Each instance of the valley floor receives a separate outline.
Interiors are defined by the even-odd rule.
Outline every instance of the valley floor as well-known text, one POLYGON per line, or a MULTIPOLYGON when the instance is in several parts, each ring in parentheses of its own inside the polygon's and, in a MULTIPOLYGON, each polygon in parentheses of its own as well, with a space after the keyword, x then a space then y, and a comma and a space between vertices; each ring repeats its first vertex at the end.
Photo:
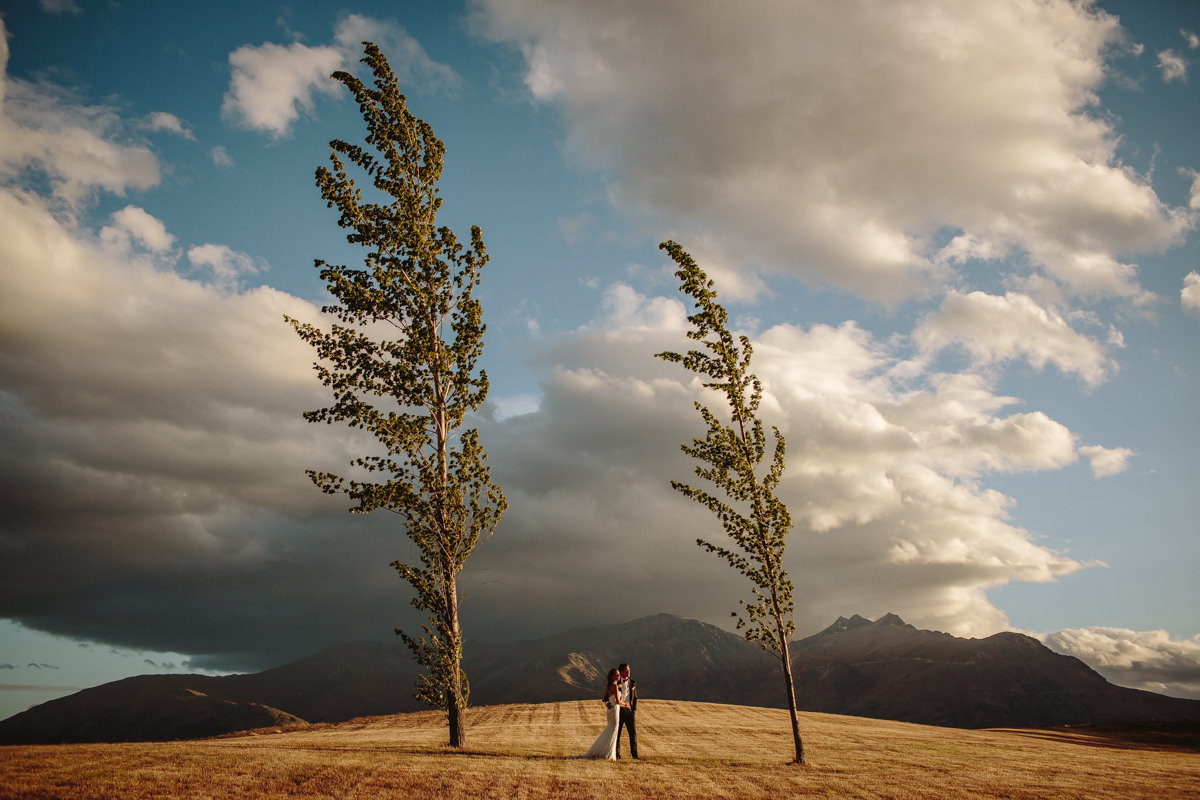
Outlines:
POLYGON ((802 713, 801 730, 810 766, 791 767, 791 734, 786 711, 700 703, 643 700, 638 709, 640 761, 596 762, 566 758, 583 752, 603 727, 603 710, 599 701, 484 707, 469 711, 468 746, 463 753, 446 749, 444 716, 426 712, 198 741, 169 743, 0 747, 0 798, 32 798, 246 798, 437 798, 444 800, 487 798, 593 798, 600 800, 822 796, 884 798, 1200 798, 1200 752, 1153 735, 1120 738, 1118 731, 969 731, 823 714, 802 713))

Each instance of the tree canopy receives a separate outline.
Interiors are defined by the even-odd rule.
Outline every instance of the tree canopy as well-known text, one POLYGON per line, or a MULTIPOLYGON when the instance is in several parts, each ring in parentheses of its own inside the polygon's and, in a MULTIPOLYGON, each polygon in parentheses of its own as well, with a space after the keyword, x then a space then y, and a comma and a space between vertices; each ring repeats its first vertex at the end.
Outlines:
POLYGON ((723 494, 674 480, 671 487, 713 512, 733 546, 724 546, 699 537, 696 544, 721 558, 750 580, 753 599, 740 601, 742 612, 733 612, 739 630, 780 659, 791 717, 797 763, 806 763, 796 713, 794 685, 788 641, 794 632, 792 583, 783 565, 787 534, 792 526, 791 514, 776 493, 785 470, 786 442, 780 430, 772 426, 773 448, 769 466, 760 474, 768 448, 763 421, 757 416, 762 396, 762 382, 750 371, 753 348, 748 336, 734 337, 727 327, 728 313, 718 301, 713 282, 680 245, 670 240, 659 245, 675 262, 682 292, 692 298, 696 311, 687 318, 692 327, 685 335, 703 346, 683 354, 667 350, 656 355, 705 378, 704 387, 720 395, 729 421, 698 401, 694 404, 707 426, 706 437, 680 446, 696 463, 695 474, 723 494))
POLYGON ((367 128, 364 145, 331 140, 329 165, 317 168, 316 183, 329 208, 336 208, 348 241, 365 249, 361 266, 331 265, 319 259, 314 262, 336 303, 321 309, 336 320, 329 329, 287 318, 302 339, 314 347, 318 359, 313 367, 334 398, 329 406, 303 413, 309 422, 342 423, 373 434, 379 449, 352 461, 357 479, 308 469, 309 478, 325 493, 349 495, 352 514, 384 509, 401 517, 403 531, 415 547, 415 557, 395 560, 392 565, 413 590, 412 604, 429 618, 418 636, 397 629, 423 669, 415 694, 427 703, 447 709, 451 746, 466 743, 462 713, 469 701, 469 685, 463 669, 458 578, 467 560, 494 531, 507 505, 502 489, 493 483, 477 429, 463 429, 467 414, 486 400, 488 376, 479 366, 485 330, 481 303, 474 295, 488 258, 480 229, 472 226, 469 246, 461 243, 450 228, 436 225, 442 202, 437 185, 446 149, 429 124, 412 114, 386 58, 377 46, 366 41, 364 62, 375 76, 372 87, 344 70, 331 75, 354 95, 367 128), (369 202, 351 174, 348 165, 385 201, 369 202))

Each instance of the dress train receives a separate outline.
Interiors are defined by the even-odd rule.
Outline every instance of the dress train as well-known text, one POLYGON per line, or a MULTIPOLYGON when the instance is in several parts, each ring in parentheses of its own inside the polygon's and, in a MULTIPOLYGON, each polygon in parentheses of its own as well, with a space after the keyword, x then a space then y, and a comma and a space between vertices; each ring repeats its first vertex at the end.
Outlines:
POLYGON ((619 719, 619 707, 614 698, 612 706, 607 706, 607 725, 592 745, 582 757, 590 759, 616 760, 616 754, 619 719))

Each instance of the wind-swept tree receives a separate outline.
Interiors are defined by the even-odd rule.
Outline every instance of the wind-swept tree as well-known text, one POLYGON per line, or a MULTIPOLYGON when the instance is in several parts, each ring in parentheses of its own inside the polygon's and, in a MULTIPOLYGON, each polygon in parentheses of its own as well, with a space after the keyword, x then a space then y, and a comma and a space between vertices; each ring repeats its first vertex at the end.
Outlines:
POLYGON ((675 261, 682 291, 693 299, 695 307, 687 337, 702 344, 704 350, 691 349, 686 355, 669 351, 656 354, 707 379, 703 386, 724 396, 729 422, 699 402, 694 403, 708 427, 706 437, 680 447, 697 462, 694 473, 720 490, 725 499, 707 490, 677 481, 670 482, 676 490, 714 512, 734 547, 727 547, 697 538, 698 546, 722 558, 751 581, 753 600, 741 600, 742 613, 733 612, 739 631, 780 659, 795 745, 795 763, 806 763, 797 717, 793 676, 788 641, 794 632, 792 586, 783 565, 786 537, 793 524, 788 509, 776 493, 785 468, 785 440, 778 428, 772 426, 774 445, 769 467, 762 471, 768 443, 762 422, 757 416, 762 394, 761 382, 750 370, 753 349, 747 336, 733 337, 727 327, 728 313, 717 301, 714 284, 681 246, 671 240, 660 245, 675 261))
POLYGON ((364 62, 374 73, 373 89, 343 70, 331 75, 354 95, 367 126, 366 147, 332 140, 329 167, 318 167, 315 181, 328 206, 339 210, 338 226, 348 229, 347 240, 366 249, 361 268, 314 262, 337 303, 322 310, 337 320, 328 331, 287 317, 301 338, 317 350, 316 373, 333 394, 333 405, 303 414, 309 422, 342 423, 372 433, 379 445, 378 453, 353 460, 361 480, 308 469, 309 478, 326 494, 348 494, 355 514, 384 509, 399 516, 416 553, 391 564, 415 591, 411 604, 428 615, 423 635, 411 636, 397 628, 423 670, 416 687, 416 698, 447 710, 450 746, 465 745, 464 713, 470 695, 463 667, 458 578, 468 557, 492 534, 507 504, 501 489, 492 482, 476 429, 461 430, 467 412, 482 404, 489 388, 486 372, 477 369, 485 332, 481 304, 473 295, 487 258, 480 229, 472 226, 470 247, 463 246, 448 227, 437 227, 436 214, 442 203, 437 186, 446 149, 429 124, 411 114, 387 60, 376 45, 366 42, 364 62), (347 162, 355 166, 385 202, 367 202, 347 171, 347 162))

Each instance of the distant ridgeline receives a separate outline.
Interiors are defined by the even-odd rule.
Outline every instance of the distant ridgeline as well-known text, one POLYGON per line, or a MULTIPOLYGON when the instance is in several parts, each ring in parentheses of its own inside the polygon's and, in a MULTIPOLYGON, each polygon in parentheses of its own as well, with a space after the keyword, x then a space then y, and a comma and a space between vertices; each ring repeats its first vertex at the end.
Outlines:
MULTIPOLYGON (((1200 703, 1112 685, 1077 658, 1054 653, 1032 637, 1008 632, 973 640, 914 628, 890 613, 873 622, 858 616, 840 618, 821 633, 792 643, 800 709, 954 727, 1049 727, 1073 724, 1133 722, 1200 722, 1200 703)), ((120 741, 156 741, 204 737, 240 730, 306 722, 326 722, 424 709, 410 696, 417 669, 403 643, 360 642, 341 645, 280 667, 255 674, 226 676, 156 675, 123 679, 43 704, 0 722, 0 744, 120 741)), ((546 638, 501 645, 472 645, 466 663, 473 706, 598 698, 604 672, 621 661, 631 662, 641 697, 775 707, 779 701, 779 673, 773 657, 738 635, 701 622, 660 614, 621 624, 580 628, 546 638)))

